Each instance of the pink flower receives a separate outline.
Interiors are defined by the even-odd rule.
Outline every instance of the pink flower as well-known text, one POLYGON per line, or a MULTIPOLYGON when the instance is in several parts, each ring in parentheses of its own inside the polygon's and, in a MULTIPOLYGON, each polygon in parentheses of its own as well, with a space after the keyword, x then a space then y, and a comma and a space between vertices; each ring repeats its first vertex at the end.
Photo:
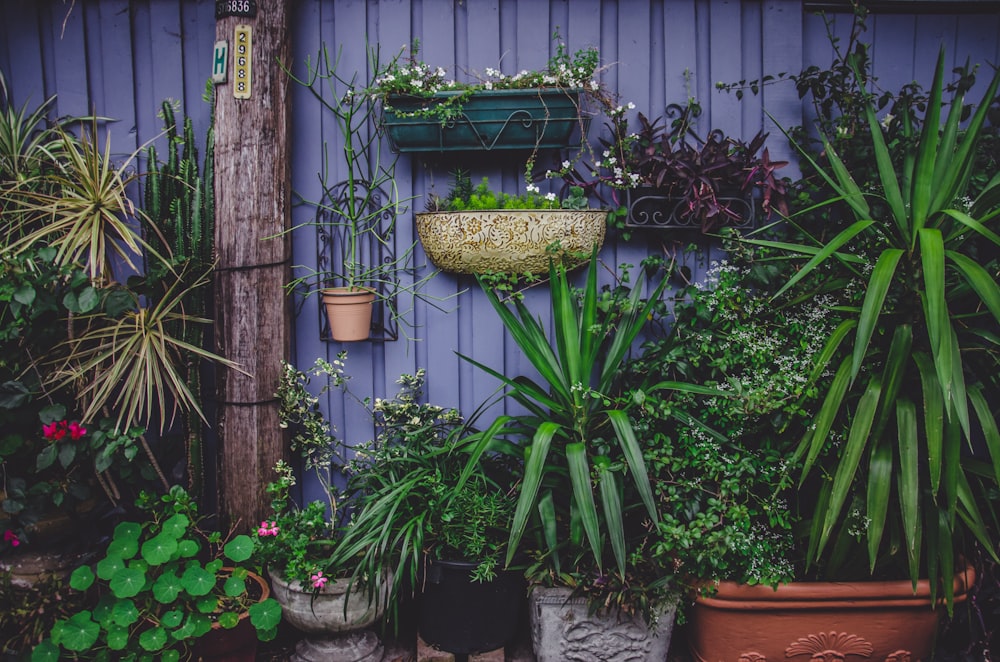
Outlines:
POLYGON ((276 521, 269 522, 265 520, 261 522, 261 523, 258 529, 258 536, 264 537, 267 536, 277 536, 279 531, 276 521))
POLYGON ((71 440, 80 440, 88 431, 77 422, 69 423, 65 420, 54 422, 47 424, 43 424, 43 434, 46 439, 53 440, 62 440, 68 433, 71 440))
POLYGON ((82 438, 88 431, 78 423, 74 422, 69 424, 69 428, 70 438, 73 440, 78 440, 82 438))
POLYGON ((6 530, 4 533, 4 541, 10 543, 12 547, 16 547, 20 545, 20 541, 18 537, 14 532, 10 530, 6 530))
POLYGON ((310 577, 314 589, 322 589, 328 581, 328 578, 324 576, 322 571, 318 571, 310 577))
POLYGON ((43 424, 43 434, 46 439, 55 439, 58 425, 57 421, 47 424, 43 424))

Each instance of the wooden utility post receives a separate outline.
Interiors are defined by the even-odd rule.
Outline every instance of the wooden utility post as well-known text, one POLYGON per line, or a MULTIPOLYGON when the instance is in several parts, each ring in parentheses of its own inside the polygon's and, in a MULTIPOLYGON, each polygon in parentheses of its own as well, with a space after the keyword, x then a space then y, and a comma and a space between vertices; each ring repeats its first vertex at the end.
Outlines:
MULTIPOLYGON (((228 42, 227 81, 216 88, 215 124, 216 278, 216 333, 219 353, 241 365, 247 374, 221 368, 218 383, 219 485, 219 503, 223 521, 248 527, 260 521, 270 506, 264 487, 272 478, 272 465, 286 456, 275 397, 282 359, 288 358, 291 334, 291 307, 283 287, 290 278, 290 242, 287 235, 269 239, 284 232, 290 225, 289 83, 278 62, 290 62, 289 5, 285 0, 233 0, 217 3, 216 40, 228 42)), ((217 67, 221 48, 216 47, 217 67)))

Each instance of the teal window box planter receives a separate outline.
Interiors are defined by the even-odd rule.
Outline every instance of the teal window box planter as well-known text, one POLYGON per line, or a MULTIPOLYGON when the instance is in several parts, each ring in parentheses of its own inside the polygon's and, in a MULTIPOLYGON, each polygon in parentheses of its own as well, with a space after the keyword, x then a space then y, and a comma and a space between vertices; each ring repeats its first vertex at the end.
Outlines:
POLYGON ((394 150, 398 152, 427 152, 562 149, 569 147, 572 134, 577 127, 586 133, 587 120, 580 115, 580 92, 553 88, 478 91, 463 103, 459 115, 443 122, 434 117, 414 116, 414 112, 424 110, 450 97, 459 96, 461 92, 441 92, 428 99, 404 96, 390 96, 383 110, 382 122, 394 150))

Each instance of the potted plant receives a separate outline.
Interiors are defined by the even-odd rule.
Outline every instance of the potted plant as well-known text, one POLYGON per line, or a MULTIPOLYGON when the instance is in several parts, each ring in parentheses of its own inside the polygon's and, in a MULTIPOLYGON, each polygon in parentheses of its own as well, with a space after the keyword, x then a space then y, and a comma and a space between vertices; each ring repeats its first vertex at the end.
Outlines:
POLYGON ((419 43, 415 40, 406 59, 399 53, 375 79, 370 90, 382 103, 382 123, 395 149, 400 152, 492 150, 530 150, 567 148, 575 128, 579 130, 581 141, 585 141, 589 117, 583 106, 585 98, 593 98, 603 103, 606 99, 594 77, 600 61, 596 48, 583 49, 571 56, 556 34, 556 51, 545 69, 508 75, 490 67, 475 82, 463 83, 448 79, 444 68, 431 66, 418 59, 419 43))
POLYGON ((119 522, 103 557, 94 566, 84 565, 74 571, 69 584, 78 591, 95 590, 99 601, 92 609, 83 609, 55 623, 48 638, 40 643, 33 654, 36 659, 57 659, 61 650, 73 654, 85 653, 155 655, 164 660, 179 660, 182 653, 205 644, 202 639, 216 631, 245 631, 249 638, 225 643, 223 649, 228 656, 239 650, 239 659, 254 660, 257 639, 268 640, 275 636, 281 608, 269 595, 267 583, 246 565, 254 553, 254 540, 245 534, 227 537, 200 529, 198 509, 182 488, 176 487, 159 499, 144 494, 138 504, 147 514, 147 520, 119 522))
POLYGON ((417 231, 428 258, 440 269, 455 273, 478 274, 489 272, 526 273, 546 273, 551 258, 556 257, 574 265, 582 261, 579 256, 588 256, 595 245, 599 248, 604 241, 607 211, 599 209, 590 209, 580 187, 573 188, 561 202, 554 193, 541 194, 537 186, 530 184, 526 192, 517 196, 491 190, 486 177, 473 188, 468 171, 457 170, 454 174, 454 186, 445 198, 431 196, 425 212, 415 214, 417 231))
MULTIPOLYGON (((850 598, 866 606, 853 620, 837 617, 851 637, 814 637, 832 618, 798 583, 778 592, 784 600, 811 604, 817 620, 799 638, 765 642, 758 634, 768 628, 742 604, 734 633, 745 635, 738 651, 731 641, 726 656, 751 649, 763 655, 816 652, 815 648, 880 657, 901 652, 918 659, 929 655, 941 602, 951 610, 973 578, 964 566, 976 543, 995 560, 996 541, 990 499, 980 496, 996 489, 1000 452, 995 430, 995 347, 983 338, 995 327, 1000 311, 992 244, 996 244, 997 176, 968 197, 972 168, 987 109, 1000 83, 1000 74, 994 74, 982 102, 962 125, 964 86, 957 87, 943 122, 945 64, 942 50, 921 120, 905 98, 895 105, 893 116, 880 122, 871 97, 860 104, 860 122, 872 159, 855 163, 821 133, 826 165, 797 142, 806 162, 832 192, 826 203, 842 203, 846 216, 829 235, 794 242, 747 241, 799 258, 776 296, 832 300, 839 321, 826 338, 811 377, 827 374, 813 425, 803 437, 795 455, 803 464, 800 481, 805 487, 819 471, 825 476, 805 517, 808 524, 807 569, 825 579, 863 579, 850 598), (913 604, 896 627, 877 608, 888 596, 897 607, 905 598, 913 604), (884 134, 896 121, 902 140, 889 145, 884 134), (902 639, 882 641, 875 634, 895 631, 905 633, 902 639), (980 438, 985 443, 977 458, 962 449, 976 446, 980 438), (887 584, 871 581, 882 576, 902 580, 887 584)), ((718 630, 707 618, 734 607, 722 601, 706 602, 697 619, 718 630)), ((862 58, 848 58, 848 71, 863 91, 862 58)), ((759 607, 771 596, 758 593, 748 597, 759 607)), ((698 652, 714 659, 723 651, 705 647, 698 652)))
POLYGON ((413 251, 415 244, 394 252, 393 241, 396 220, 405 210, 405 200, 400 200, 394 177, 397 156, 389 157, 383 153, 381 135, 373 127, 376 109, 370 94, 366 93, 355 75, 349 78, 337 72, 339 57, 332 61, 329 51, 323 46, 315 66, 307 60, 306 76, 302 79, 289 72, 290 78, 304 87, 330 116, 338 130, 342 162, 336 166, 324 162, 319 175, 322 196, 309 204, 318 210, 315 218, 292 228, 317 227, 326 250, 316 268, 293 280, 289 288, 304 288, 308 294, 320 292, 332 339, 340 341, 368 340, 372 331, 372 305, 377 300, 386 307, 393 323, 400 318, 394 304, 397 294, 404 290, 418 296, 422 285, 430 276, 404 286, 398 274, 415 270, 413 251), (332 172, 343 173, 343 179, 336 182, 329 180, 332 172))
MULTIPOLYGON (((318 397, 332 388, 344 388, 348 378, 345 371, 346 352, 341 352, 331 362, 319 358, 308 371, 302 371, 289 364, 284 364, 277 392, 280 424, 291 432, 291 446, 301 459, 303 470, 314 472, 326 497, 299 506, 293 498, 292 491, 296 483, 293 468, 283 461, 276 465, 277 480, 268 485, 273 511, 257 528, 258 558, 266 568, 275 598, 281 605, 285 620, 307 635, 296 645, 297 654, 304 659, 380 658, 383 648, 380 639, 369 628, 385 611, 387 585, 385 581, 351 581, 355 559, 338 562, 330 561, 343 536, 341 500, 330 478, 331 467, 344 462, 339 458, 340 443, 318 405, 318 397), (317 394, 310 391, 313 377, 324 381, 317 394)), ((380 577, 381 572, 369 576, 380 577)))
POLYGON ((378 434, 370 443, 362 445, 348 467, 348 494, 362 502, 351 522, 338 551, 341 559, 361 558, 354 575, 363 577, 388 568, 394 579, 389 601, 405 600, 413 590, 417 595, 419 635, 428 643, 459 655, 493 650, 506 644, 515 635, 523 597, 523 578, 520 572, 501 569, 514 505, 511 468, 501 457, 490 457, 466 470, 466 457, 481 435, 455 410, 421 402, 425 370, 398 379, 401 389, 392 399, 379 399, 371 406, 378 434))
MULTIPOLYGON (((524 545, 535 559, 526 573, 535 585, 529 597, 535 653, 540 660, 565 659, 568 653, 609 657, 642 651, 643 659, 666 655, 675 602, 668 569, 645 563, 644 539, 660 519, 645 460, 627 411, 635 402, 623 397, 618 376, 632 344, 659 303, 666 279, 652 288, 645 302, 642 275, 615 314, 604 315, 597 283, 596 249, 579 294, 572 287, 564 266, 552 264, 550 271, 553 337, 548 336, 524 302, 515 297, 503 302, 488 288, 485 293, 511 336, 543 381, 527 376, 510 377, 471 359, 466 359, 504 383, 510 397, 527 411, 511 423, 529 439, 523 444, 515 437, 504 441, 486 434, 469 459, 473 463, 489 447, 523 460, 524 470, 507 548, 507 564, 524 545), (620 650, 602 648, 616 634, 600 635, 618 626, 620 650), (602 610, 595 621, 585 618, 599 606, 602 610), (568 600, 574 595, 583 599, 582 605, 568 600), (651 621, 657 629, 655 634, 646 628, 651 621)), ((697 391, 699 387, 660 381, 650 389, 685 388, 697 391)))

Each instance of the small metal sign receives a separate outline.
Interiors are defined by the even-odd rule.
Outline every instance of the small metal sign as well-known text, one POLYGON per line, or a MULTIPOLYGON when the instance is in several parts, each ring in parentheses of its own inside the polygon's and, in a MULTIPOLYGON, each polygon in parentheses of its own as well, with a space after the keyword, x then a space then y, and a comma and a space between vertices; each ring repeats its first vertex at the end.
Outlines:
POLYGON ((216 20, 229 16, 235 16, 253 18, 257 15, 257 0, 216 0, 215 5, 215 16, 216 20))
POLYGON ((213 55, 212 78, 213 83, 220 84, 227 82, 228 62, 228 41, 224 40, 215 42, 213 55))
POLYGON ((240 24, 235 27, 234 36, 233 60, 234 64, 234 75, 233 94, 236 99, 249 99, 251 95, 252 72, 251 67, 252 57, 252 26, 240 24))

